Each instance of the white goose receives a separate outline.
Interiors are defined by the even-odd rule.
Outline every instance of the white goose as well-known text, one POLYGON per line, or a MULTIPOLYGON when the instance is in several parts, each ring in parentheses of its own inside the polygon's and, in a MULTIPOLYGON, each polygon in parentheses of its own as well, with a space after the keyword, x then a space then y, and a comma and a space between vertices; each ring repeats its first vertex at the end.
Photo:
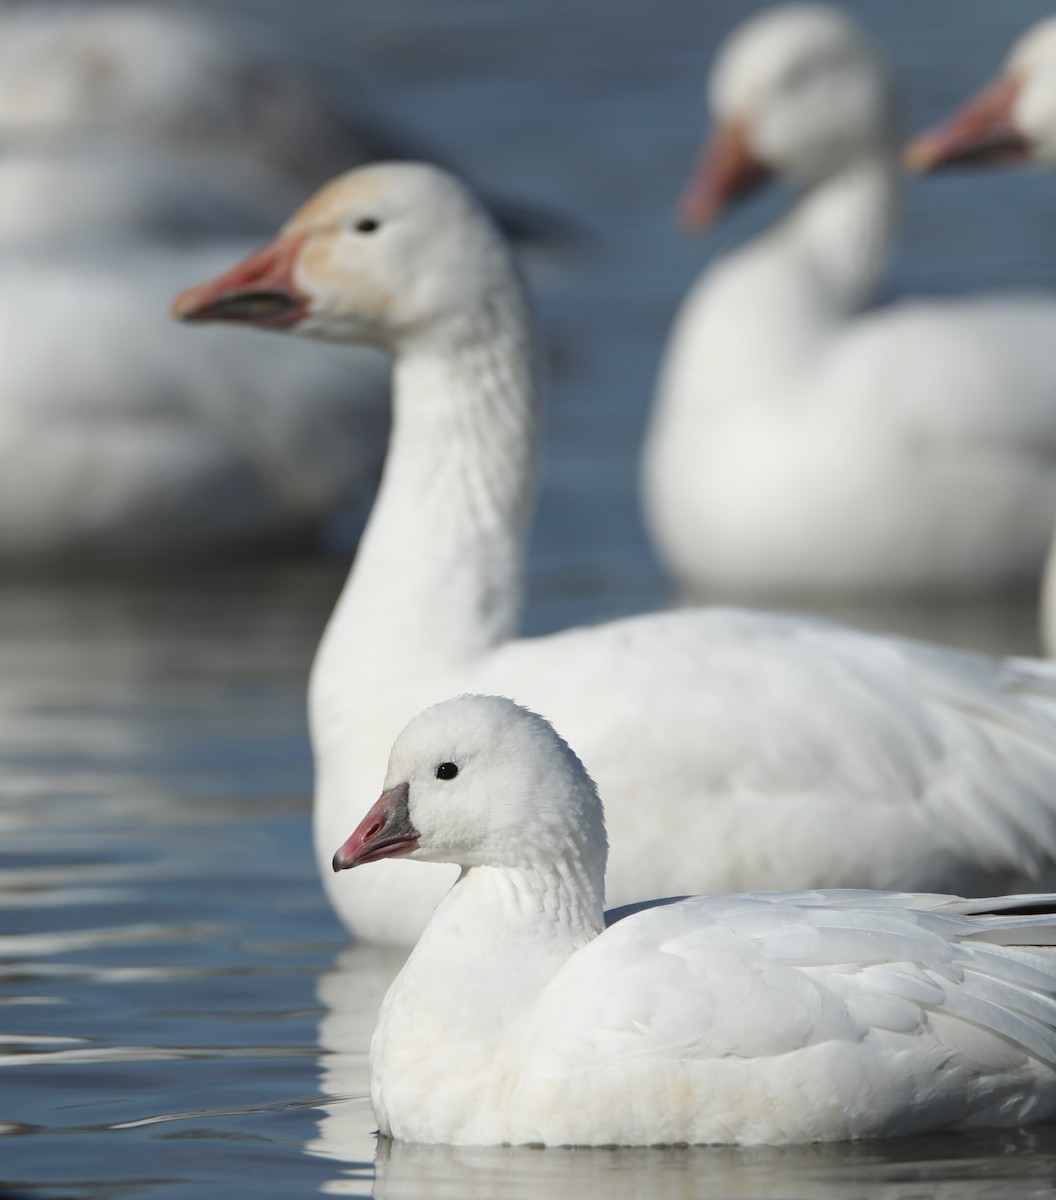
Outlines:
POLYGON ((864 311, 882 277, 898 203, 899 168, 888 73, 846 15, 820 5, 794 5, 767 11, 747 21, 721 50, 711 80, 714 137, 682 205, 687 222, 703 224, 767 174, 782 176, 803 193, 792 212, 772 229, 706 270, 685 300, 666 351, 643 462, 643 499, 656 546, 672 573, 691 591, 735 591, 739 594, 876 593, 960 593, 1034 581, 1040 571, 1056 510, 1056 299, 1042 295, 907 303, 864 311))
POLYGON ((1029 161, 1056 167, 1056 16, 1037 22, 1013 44, 997 77, 939 127, 914 139, 906 151, 907 164, 920 171, 955 165, 979 165, 1029 161))
POLYGON ((462 690, 502 692, 548 713, 572 736, 607 797, 613 855, 608 880, 611 902, 682 892, 853 885, 972 892, 1003 889, 1011 878, 1038 872, 1056 856, 1056 671, 1045 664, 1004 662, 863 633, 802 618, 718 609, 653 614, 533 639, 516 638, 525 536, 533 490, 540 405, 527 300, 509 252, 485 212, 453 177, 423 164, 380 164, 351 172, 317 194, 288 222, 274 243, 228 273, 179 296, 174 311, 188 320, 222 319, 313 336, 383 345, 395 356, 393 431, 381 487, 351 573, 315 659, 309 700, 316 773, 315 831, 318 862, 334 906, 357 937, 411 942, 454 877, 453 868, 389 862, 336 878, 328 869, 333 848, 367 798, 398 730, 422 707, 462 690))
POLYGON ((0 561, 9 566, 136 565, 301 537, 361 500, 380 470, 388 423, 388 370, 380 356, 362 348, 351 371, 346 356, 298 347, 297 358, 261 339, 256 348, 222 334, 194 346, 162 314, 175 288, 247 251, 246 235, 274 226, 288 199, 367 152, 362 140, 293 73, 259 59, 194 15, 128 6, 29 5, 0 11, 0 396, 0 561))
MULTIPOLYGON (((878 892, 784 893, 699 897, 638 907, 628 915, 603 913, 606 842, 601 800, 578 758, 545 720, 501 697, 465 696, 438 704, 414 718, 393 745, 381 797, 333 857, 334 871, 393 857, 458 865, 461 871, 382 1003, 371 1045, 371 1098, 380 1133, 411 1142, 469 1144, 523 1143, 564 1144, 787 1143, 895 1136, 935 1130, 1021 1125, 1056 1114, 1056 915, 992 915, 996 902, 878 892)), ((1051 908, 1056 896, 998 900, 996 911, 1028 901, 1051 908)))
POLYGON ((163 316, 171 294, 197 272, 216 270, 247 243, 224 238, 214 245, 174 247, 137 245, 61 256, 7 252, 0 275, 0 560, 7 567, 139 566, 307 536, 335 513, 355 507, 378 476, 388 427, 388 368, 381 356, 361 348, 352 364, 337 349, 247 344, 220 333, 194 345, 163 316), (55 330, 67 330, 57 346, 55 330))
MULTIPOLYGON (((0 6, 0 241, 53 243, 79 235, 144 236, 258 235, 272 230, 304 195, 337 173, 364 162, 406 154, 411 138, 362 106, 354 114, 327 98, 308 73, 290 67, 242 28, 188 9, 115 3, 39 2, 0 6)), ((557 214, 503 195, 488 198, 504 228, 519 241, 558 249, 573 245, 579 231, 557 214)))
MULTIPOLYGON (((1029 161, 1056 168, 1056 18, 1047 18, 1032 27, 1018 39, 1009 52, 998 77, 937 128, 916 138, 906 151, 907 163, 919 171, 930 171, 946 166, 1008 164, 1029 161)), ((1050 654, 1056 654, 1056 542, 1054 538, 1044 572, 1041 608, 1042 637, 1050 654)))
POLYGON ((215 232, 218 219, 249 235, 271 229, 305 193, 339 171, 382 155, 384 136, 361 119, 354 122, 316 92, 308 79, 270 56, 233 28, 190 11, 128 4, 34 3, 0 9, 0 234, 4 233, 13 209, 24 216, 38 237, 97 231, 100 223, 117 233, 215 232))

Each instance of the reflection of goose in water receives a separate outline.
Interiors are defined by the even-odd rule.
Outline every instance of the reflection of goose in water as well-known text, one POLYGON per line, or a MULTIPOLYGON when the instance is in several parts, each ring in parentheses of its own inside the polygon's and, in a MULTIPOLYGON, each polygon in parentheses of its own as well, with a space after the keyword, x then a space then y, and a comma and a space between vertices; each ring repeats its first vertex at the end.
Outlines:
POLYGON ((371 1195, 377 1200, 420 1200, 424 1197, 449 1196, 464 1200, 576 1200, 597 1195, 613 1200, 723 1200, 734 1196, 773 1200, 845 1200, 852 1195, 858 1200, 981 1200, 999 1194, 1008 1200, 1028 1200, 1056 1174, 1056 1132, 1047 1128, 954 1135, 932 1135, 897 1141, 792 1147, 568 1148, 427 1146, 377 1139, 367 1089, 367 1050, 381 996, 402 964, 402 952, 358 945, 342 952, 318 984, 318 999, 324 1010, 319 1023, 320 1087, 330 1101, 321 1105, 316 1136, 305 1147, 309 1154, 332 1161, 334 1175, 320 1188, 324 1195, 371 1195))
POLYGON ((740 1196, 771 1200, 845 1200, 852 1195, 858 1200, 981 1200, 999 1193, 1008 1200, 1029 1200, 1056 1172, 1056 1130, 1041 1128, 973 1134, 919 1136, 908 1140, 794 1147, 570 1148, 428 1146, 378 1139, 369 1100, 368 1050, 381 998, 405 960, 401 950, 361 945, 345 948, 319 980, 316 993, 322 1010, 318 1028, 320 1090, 329 1100, 320 1105, 316 1136, 304 1147, 310 1155, 333 1162, 333 1176, 320 1190, 326 1195, 371 1195, 377 1200, 420 1200, 434 1195, 466 1200, 573 1200, 602 1195, 608 1200, 717 1200, 740 1196))
MULTIPOLYGON (((608 1200, 798 1200, 985 1200, 998 1194, 1005 1200, 1029 1200, 1050 1183, 1056 1164, 1056 1141, 1048 1131, 1017 1131, 1000 1134, 971 1135, 972 1153, 963 1138, 924 1137, 897 1142, 793 1147, 560 1148, 423 1146, 382 1141, 377 1148, 373 1200, 420 1200, 424 1197, 456 1197, 460 1200, 577 1200, 598 1196, 608 1200)), ((324 1188, 328 1194, 363 1193, 363 1182, 347 1189, 339 1179, 324 1188)))
MULTIPOLYGON (((317 1136, 305 1146, 309 1153, 352 1166, 352 1175, 356 1183, 347 1189, 362 1194, 363 1173, 375 1155, 377 1130, 369 1099, 369 1046, 381 1001, 406 958, 405 950, 361 944, 342 950, 331 969, 320 977, 316 993, 323 1010, 318 1030, 320 1089, 332 1101, 322 1105, 317 1136)), ((341 1194, 350 1181, 344 1173, 324 1190, 329 1194, 341 1194)))

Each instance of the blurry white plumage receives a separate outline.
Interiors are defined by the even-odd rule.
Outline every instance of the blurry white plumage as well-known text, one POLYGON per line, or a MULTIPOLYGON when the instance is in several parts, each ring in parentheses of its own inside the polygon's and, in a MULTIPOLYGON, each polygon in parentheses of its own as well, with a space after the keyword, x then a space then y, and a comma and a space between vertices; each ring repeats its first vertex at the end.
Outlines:
POLYGON ((907 164, 921 171, 954 165, 986 165, 1033 161, 1056 167, 1056 18, 1049 17, 1032 26, 1012 45, 996 78, 940 126, 914 139, 906 153, 907 164))
POLYGON ((0 276, 0 557, 10 565, 139 564, 304 536, 328 517, 354 506, 377 475, 386 438, 388 369, 381 357, 365 350, 350 370, 344 355, 324 347, 297 346, 295 356, 261 338, 250 347, 219 330, 205 342, 192 344, 166 315, 171 295, 195 270, 214 270, 247 243, 227 240, 174 250, 166 247, 109 247, 103 252, 45 256, 6 253, 0 276))
MULTIPOLYGON (((1030 161, 1050 167, 1056 166, 1056 18, 1047 18, 1029 29, 1013 44, 997 77, 938 128, 915 139, 906 152, 907 162, 920 171, 955 165, 1002 165, 1030 161)), ((1050 653, 1056 653, 1056 537, 1045 567, 1041 609, 1043 639, 1050 653)))
POLYGON ((453 177, 420 163, 364 167, 331 183, 295 214, 269 249, 178 298, 175 310, 189 320, 228 319, 320 337, 385 345, 395 356, 393 432, 383 482, 350 576, 315 659, 309 701, 316 774, 315 833, 319 866, 337 911, 357 937, 413 941, 454 876, 452 868, 387 862, 336 879, 328 869, 334 844, 364 808, 396 732, 420 708, 462 690, 501 692, 548 713, 572 738, 607 798, 613 855, 608 883, 613 904, 656 894, 848 885, 991 893, 1056 861, 1056 667, 959 653, 797 617, 723 609, 657 613, 531 639, 517 638, 525 534, 533 490, 540 406, 529 305, 510 255, 486 213, 453 177))
MULTIPOLYGON (((161 232, 172 232, 165 199, 153 181, 159 170, 182 170, 204 203, 211 195, 241 210, 243 234, 267 232, 310 189, 340 171, 392 151, 391 135, 360 113, 355 120, 326 100, 306 76, 280 63, 245 31, 187 10, 140 4, 6 3, 0 10, 0 141, 19 159, 49 166, 54 178, 65 164, 73 181, 99 155, 124 153, 123 163, 106 164, 114 208, 128 211, 139 201, 138 229, 149 231, 151 206, 157 205, 161 232)), ((37 207, 54 207, 56 234, 78 215, 65 209, 66 198, 40 185, 35 196, 37 207)), ((86 217, 81 228, 94 232, 86 217)))
POLYGON ((764 595, 863 593, 962 594, 1035 581, 1041 569, 1056 507, 1056 299, 1046 294, 971 297, 953 301, 916 300, 870 309, 886 264, 900 191, 896 133, 888 71, 846 15, 822 5, 786 5, 762 13, 739 27, 719 52, 710 80, 715 132, 682 208, 689 223, 704 224, 755 183, 776 174, 803 193, 791 213, 763 234, 707 268, 683 303, 664 358, 643 464, 643 501, 658 551, 679 582, 692 591, 764 595))
POLYGON ((18 564, 137 563, 301 536, 356 503, 376 480, 388 428, 387 369, 380 357, 364 349, 350 371, 346 357, 301 347, 295 359, 263 341, 254 346, 221 333, 194 344, 167 320, 168 300, 181 283, 247 250, 247 238, 271 226, 295 195, 374 149, 301 78, 245 49, 211 22, 187 12, 122 5, 92 7, 35 4, 0 8, 0 419, 0 560, 18 564))
MULTIPOLYGON (((989 915, 1016 903, 864 892, 707 896, 640 909, 603 929, 605 841, 600 799, 578 759, 544 720, 500 697, 464 696, 424 711, 398 736, 390 757, 383 795, 334 856, 334 871, 392 855, 463 868, 382 1004, 371 1046, 371 1096, 381 1133, 416 1142, 577 1144, 782 1143, 900 1135, 938 1129, 1019 1125, 1056 1113, 1056 916, 989 915)), ((1023 898, 1052 905, 1054 897, 1023 898)))

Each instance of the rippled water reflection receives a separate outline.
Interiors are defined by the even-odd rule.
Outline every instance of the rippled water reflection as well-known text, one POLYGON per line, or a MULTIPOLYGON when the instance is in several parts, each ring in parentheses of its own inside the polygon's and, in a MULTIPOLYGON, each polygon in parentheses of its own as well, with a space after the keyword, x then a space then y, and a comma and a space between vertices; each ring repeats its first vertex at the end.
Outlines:
POLYGON ((310 766, 303 716, 303 671, 339 575, 328 568, 292 565, 130 585, 5 585, 0 601, 0 757, 3 764, 3 840, 0 852, 0 1122, 0 1179, 35 1186, 32 1195, 80 1196, 156 1190, 201 1196, 242 1187, 256 1195, 289 1196, 322 1177, 296 1151, 312 1134, 315 1080, 315 978, 342 940, 312 877, 306 824, 310 766))
MULTIPOLYGON (((911 1197, 1056 1195, 1054 1130, 800 1150, 546 1151, 381 1147, 377 1157, 366 1087, 366 1047, 375 1007, 400 955, 347 944, 318 887, 309 848, 310 761, 302 699, 308 661, 344 569, 342 563, 287 561, 112 583, 0 581, 0 1193, 51 1200, 356 1195, 387 1197, 911 1197)), ((312 0, 227 0, 340 89, 353 77, 378 104, 488 182, 583 218, 598 239, 573 262, 537 261, 532 269, 552 350, 554 401, 526 624, 534 631, 657 605, 667 596, 638 524, 633 465, 655 363, 672 308, 703 260, 762 221, 779 201, 764 202, 694 247, 672 231, 669 206, 698 134, 702 69, 715 35, 752 6, 731 0, 589 0, 516 6, 493 0, 312 0)), ((914 186, 898 283, 941 290, 1056 278, 1055 193, 1047 181, 1021 176, 914 186)), ((1050 7, 1042 0, 892 0, 884 5, 854 4, 915 80, 909 110, 919 123, 985 76, 1015 33, 1050 7)), ((1031 597, 971 610, 884 610, 844 615, 990 649, 1027 651, 1037 646, 1031 597)))

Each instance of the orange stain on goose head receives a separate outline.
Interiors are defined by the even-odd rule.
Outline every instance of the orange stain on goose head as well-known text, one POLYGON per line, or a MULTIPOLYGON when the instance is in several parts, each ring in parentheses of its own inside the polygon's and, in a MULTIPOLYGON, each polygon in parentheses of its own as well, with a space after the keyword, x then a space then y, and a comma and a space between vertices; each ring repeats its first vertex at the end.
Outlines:
POLYGON ((338 177, 323 186, 300 207, 286 223, 283 231, 290 233, 319 231, 338 226, 359 210, 364 210, 363 215, 369 215, 365 210, 382 198, 384 187, 381 179, 372 175, 369 170, 361 169, 338 177))

